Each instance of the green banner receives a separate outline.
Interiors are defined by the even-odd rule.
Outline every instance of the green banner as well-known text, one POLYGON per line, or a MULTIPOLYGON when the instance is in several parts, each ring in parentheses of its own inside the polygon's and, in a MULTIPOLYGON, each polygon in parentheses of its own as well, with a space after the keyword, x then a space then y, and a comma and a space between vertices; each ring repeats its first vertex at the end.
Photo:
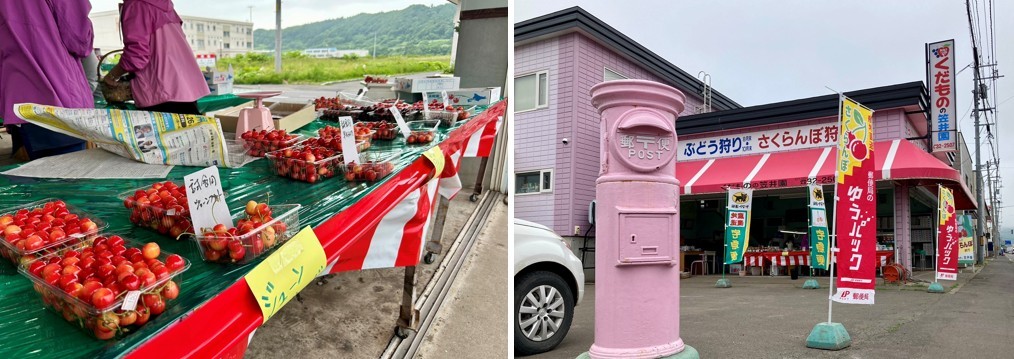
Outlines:
POLYGON ((750 212, 752 200, 752 189, 745 188, 743 189, 729 189, 728 196, 727 219, 725 233, 725 263, 728 264, 741 262, 745 251, 749 244, 750 212))
POLYGON ((829 250, 830 245, 827 216, 824 201, 824 193, 821 185, 808 185, 809 196, 809 232, 810 260, 811 268, 816 269, 828 269, 829 265, 829 250))

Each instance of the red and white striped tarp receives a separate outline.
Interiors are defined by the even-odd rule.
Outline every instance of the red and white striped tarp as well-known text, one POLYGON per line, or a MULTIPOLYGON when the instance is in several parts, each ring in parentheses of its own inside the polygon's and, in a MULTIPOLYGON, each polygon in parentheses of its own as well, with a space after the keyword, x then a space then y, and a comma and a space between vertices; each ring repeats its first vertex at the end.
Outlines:
POLYGON ((495 138, 501 125, 504 116, 499 116, 496 121, 492 121, 484 127, 481 131, 477 131, 469 137, 469 138, 464 149, 464 157, 489 157, 490 154, 495 142, 495 138))
MULTIPOLYGON (((809 252, 803 252, 791 252, 787 255, 783 255, 783 252, 748 252, 744 254, 744 262, 746 266, 764 266, 771 263, 780 266, 795 265, 806 266, 810 266, 810 256, 809 252)), ((886 266, 894 254, 892 251, 878 251, 877 253, 880 260, 879 266, 886 266)))

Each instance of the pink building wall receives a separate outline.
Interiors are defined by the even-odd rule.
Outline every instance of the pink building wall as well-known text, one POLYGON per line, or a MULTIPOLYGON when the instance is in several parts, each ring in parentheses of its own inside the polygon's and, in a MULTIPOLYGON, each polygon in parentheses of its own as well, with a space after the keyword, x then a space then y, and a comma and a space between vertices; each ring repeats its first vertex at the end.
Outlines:
MULTIPOLYGON (((599 118, 591 103, 589 91, 593 85, 603 82, 605 67, 631 79, 641 79, 664 82, 644 68, 607 48, 590 38, 578 33, 571 33, 515 47, 515 76, 548 70, 549 86, 549 108, 517 113, 515 129, 515 173, 531 170, 554 169, 553 193, 515 195, 515 217, 546 225, 561 235, 574 235, 574 226, 580 226, 582 235, 588 228, 587 213, 588 205, 595 197, 595 181, 598 175, 599 151, 599 118), (564 146, 562 138, 567 138, 570 142, 564 146)), ((702 103, 697 93, 681 88, 687 96, 685 116, 702 103)))

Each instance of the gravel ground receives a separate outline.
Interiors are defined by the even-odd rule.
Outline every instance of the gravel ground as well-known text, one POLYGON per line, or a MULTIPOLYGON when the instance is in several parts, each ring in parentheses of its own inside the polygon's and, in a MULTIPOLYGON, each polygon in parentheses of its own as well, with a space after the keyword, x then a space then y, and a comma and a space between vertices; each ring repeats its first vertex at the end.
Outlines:
MULTIPOLYGON (((795 282, 786 277, 729 277, 733 287, 724 290, 712 287, 719 276, 695 277, 681 281, 681 335, 685 342, 695 348, 706 358, 953 358, 962 356, 980 358, 1012 358, 1014 351, 1014 263, 1002 257, 991 261, 979 273, 963 272, 955 283, 944 282, 946 294, 928 294, 922 285, 902 287, 886 285, 878 287, 875 306, 834 304, 834 321, 843 323, 853 340, 852 346, 836 353, 806 348, 805 339, 815 324, 827 319, 827 278, 819 278, 821 290, 802 290, 803 278, 795 282)), ((593 341, 595 288, 593 284, 587 284, 585 301, 577 309, 571 331, 556 350, 530 358, 573 358, 589 349, 593 341)), ((917 278, 929 278, 933 272, 919 272, 917 278)))

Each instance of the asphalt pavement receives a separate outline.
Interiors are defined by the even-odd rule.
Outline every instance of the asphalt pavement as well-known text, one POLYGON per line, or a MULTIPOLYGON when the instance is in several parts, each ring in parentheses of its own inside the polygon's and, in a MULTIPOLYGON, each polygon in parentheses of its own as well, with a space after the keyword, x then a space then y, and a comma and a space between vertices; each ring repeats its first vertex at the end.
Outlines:
MULTIPOLYGON (((816 323, 827 320, 828 278, 818 278, 822 289, 802 290, 805 277, 795 281, 787 277, 751 277, 729 276, 733 288, 721 289, 712 287, 719 276, 699 276, 681 280, 681 338, 707 358, 1014 358, 1014 262, 1001 257, 990 261, 976 272, 965 269, 955 282, 942 281, 947 294, 928 294, 924 283, 905 285, 878 285, 875 306, 837 304, 833 305, 833 320, 843 324, 854 341, 851 347, 836 352, 805 348, 805 339, 816 323)), ((589 349, 594 339, 594 321, 595 285, 587 284, 585 300, 577 307, 570 333, 556 350, 529 358, 573 358, 589 349)), ((918 272, 916 278, 929 278, 933 272, 918 272)))

